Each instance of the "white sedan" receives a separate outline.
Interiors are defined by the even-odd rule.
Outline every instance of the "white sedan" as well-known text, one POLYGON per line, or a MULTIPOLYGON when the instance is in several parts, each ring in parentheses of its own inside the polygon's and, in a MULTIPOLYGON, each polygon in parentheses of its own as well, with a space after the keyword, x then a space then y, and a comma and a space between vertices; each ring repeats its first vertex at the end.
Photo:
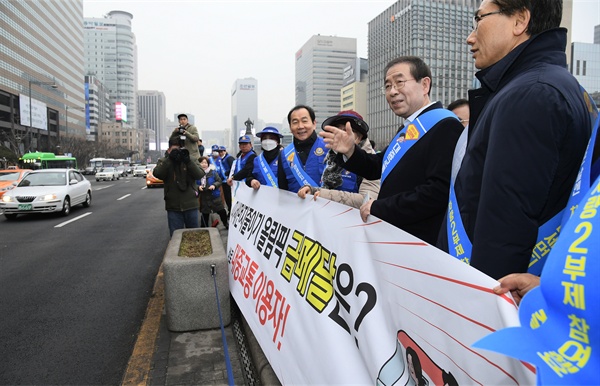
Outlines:
POLYGON ((13 189, 5 193, 0 200, 0 207, 8 221, 16 218, 18 214, 44 213, 59 212, 66 217, 71 211, 71 207, 80 204, 87 208, 91 205, 92 195, 91 183, 79 172, 73 169, 45 169, 32 171, 13 189))
POLYGON ((119 179, 121 175, 119 171, 114 167, 105 167, 100 169, 95 175, 95 177, 96 181, 105 180, 119 180, 119 179))

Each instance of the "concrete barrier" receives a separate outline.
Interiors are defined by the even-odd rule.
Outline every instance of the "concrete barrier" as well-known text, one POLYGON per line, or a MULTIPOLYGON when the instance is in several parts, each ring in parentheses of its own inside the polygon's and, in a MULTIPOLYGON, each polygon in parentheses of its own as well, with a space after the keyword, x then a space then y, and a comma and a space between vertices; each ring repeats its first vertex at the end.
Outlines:
POLYGON ((168 329, 177 332, 219 328, 220 324, 215 292, 214 279, 211 273, 211 266, 215 264, 216 272, 216 280, 223 323, 228 326, 231 321, 230 298, 228 279, 228 268, 225 250, 219 232, 216 228, 198 228, 196 229, 181 229, 174 232, 165 252, 163 263, 165 294, 165 305, 168 329), (182 257, 178 256, 179 249, 182 238, 183 232, 204 230, 209 232, 213 253, 207 256, 199 257, 182 257))

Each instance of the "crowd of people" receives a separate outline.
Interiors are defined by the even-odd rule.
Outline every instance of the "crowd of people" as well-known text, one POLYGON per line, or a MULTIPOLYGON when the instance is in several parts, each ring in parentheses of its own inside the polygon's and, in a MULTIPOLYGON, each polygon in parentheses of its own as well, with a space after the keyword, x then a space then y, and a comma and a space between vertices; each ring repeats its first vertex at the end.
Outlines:
MULTIPOLYGON (((444 108, 440 102, 431 100, 432 74, 425 60, 414 56, 402 56, 390 61, 384 71, 382 91, 392 113, 403 121, 389 145, 376 152, 369 136, 370 127, 356 111, 344 111, 323 121, 318 135, 314 108, 304 105, 294 106, 286 115, 293 141, 284 147, 278 128, 266 127, 255 135, 260 140, 262 152, 256 155, 252 147, 252 137, 245 135, 239 138, 239 151, 234 158, 221 146, 213 145, 209 156, 203 156, 204 149, 196 128, 188 123, 184 113, 179 118, 180 126, 173 131, 166 157, 160 160, 153 174, 165 181, 165 199, 170 230, 197 226, 199 210, 207 226, 209 213, 217 212, 227 228, 227 211, 231 209, 231 187, 234 181, 241 181, 257 191, 264 185, 296 193, 301 198, 328 198, 359 209, 363 222, 375 216, 443 250, 501 282, 498 293, 512 291, 518 301, 529 289, 539 284, 541 261, 535 274, 528 273, 534 252, 545 240, 548 250, 553 246, 550 236, 557 235, 592 133, 594 110, 575 78, 567 70, 565 50, 568 32, 560 26, 563 0, 484 0, 473 17, 473 30, 466 40, 479 71, 475 74, 482 87, 468 91, 469 99, 459 99, 444 108)), ((588 152, 596 166, 599 151, 593 142, 588 152)))

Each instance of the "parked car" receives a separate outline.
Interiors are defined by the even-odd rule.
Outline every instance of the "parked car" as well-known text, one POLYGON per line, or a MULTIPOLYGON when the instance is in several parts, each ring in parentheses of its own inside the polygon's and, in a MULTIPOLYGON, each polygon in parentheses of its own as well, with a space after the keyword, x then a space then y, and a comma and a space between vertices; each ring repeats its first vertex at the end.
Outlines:
POLYGON ((0 200, 0 207, 8 221, 16 218, 18 214, 45 213, 59 212, 65 216, 69 215, 72 207, 80 204, 87 208, 91 205, 92 195, 91 183, 79 172, 73 169, 39 169, 41 170, 30 171, 19 183, 15 188, 5 193, 0 200))
POLYGON ((4 170, 0 170, 0 199, 4 193, 14 188, 30 170, 28 169, 8 169, 4 170))
POLYGON ((133 171, 133 176, 136 177, 140 176, 142 177, 146 177, 147 174, 145 165, 139 165, 135 167, 133 171))
POLYGON ((119 180, 120 176, 119 171, 114 167, 103 167, 105 168, 101 168, 97 173, 96 171, 95 177, 96 181, 105 180, 119 180))
POLYGON ((163 181, 157 178, 153 175, 153 169, 147 173, 146 178, 146 184, 147 188, 150 188, 160 186, 164 186, 164 185, 163 181))

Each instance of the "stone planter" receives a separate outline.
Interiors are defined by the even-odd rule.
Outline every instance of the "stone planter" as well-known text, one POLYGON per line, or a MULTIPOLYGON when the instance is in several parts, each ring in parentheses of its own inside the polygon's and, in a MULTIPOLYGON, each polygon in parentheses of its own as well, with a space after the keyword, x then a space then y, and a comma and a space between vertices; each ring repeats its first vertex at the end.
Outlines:
POLYGON ((214 279, 211 273, 211 267, 214 263, 216 270, 216 280, 222 317, 224 325, 228 325, 231 321, 230 302, 226 254, 219 232, 216 228, 199 228, 197 229, 183 229, 175 231, 167 247, 163 262, 163 266, 165 290, 165 304, 168 330, 179 332, 219 328, 220 323, 215 291, 214 279), (182 257, 178 255, 183 233, 196 230, 209 231, 213 254, 201 257, 182 257))

